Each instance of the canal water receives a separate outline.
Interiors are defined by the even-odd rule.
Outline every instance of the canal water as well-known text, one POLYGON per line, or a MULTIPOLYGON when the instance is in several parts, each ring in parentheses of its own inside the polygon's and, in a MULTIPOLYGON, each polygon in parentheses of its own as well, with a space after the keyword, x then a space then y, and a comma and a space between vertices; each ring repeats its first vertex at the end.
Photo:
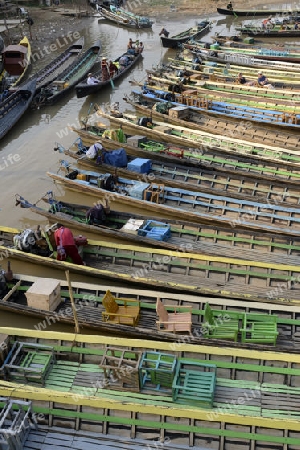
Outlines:
MULTIPOLYGON (((20 228, 35 227, 39 224, 46 224, 45 220, 35 215, 29 210, 15 206, 15 195, 19 194, 35 204, 47 191, 53 191, 57 198, 75 203, 90 204, 94 201, 80 194, 64 190, 62 186, 54 184, 52 180, 46 175, 46 171, 57 172, 59 168, 59 160, 65 156, 53 150, 57 143, 66 148, 70 147, 78 136, 70 130, 71 126, 79 127, 81 119, 86 117, 93 108, 93 104, 111 104, 119 101, 121 109, 126 107, 123 97, 130 94, 132 86, 129 81, 143 82, 146 78, 146 70, 168 62, 168 57, 174 57, 176 51, 163 48, 160 43, 159 32, 164 25, 172 35, 193 26, 203 18, 199 17, 182 20, 175 20, 157 19, 151 31, 143 30, 139 31, 117 27, 97 18, 85 18, 86 26, 84 30, 85 44, 86 48, 98 39, 102 41, 102 55, 113 59, 125 51, 130 37, 134 40, 138 39, 144 43, 143 59, 132 71, 128 76, 116 83, 114 89, 109 85, 97 94, 81 99, 77 99, 75 93, 71 93, 55 105, 42 107, 38 110, 30 109, 14 128, 0 142, 0 224, 20 228)), ((216 33, 223 34, 233 34, 237 19, 217 15, 208 17, 213 21, 213 26, 209 34, 202 39, 211 43, 210 36, 216 33)), ((61 278, 65 275, 56 271, 29 265, 24 266, 19 263, 13 263, 15 272, 57 277, 61 278)), ((1 312, 0 319, 0 325, 32 326, 32 321, 1 312)), ((48 63, 56 54, 51 53, 34 66, 33 70, 37 70, 48 63)), ((79 279, 83 277, 73 277, 79 279)))

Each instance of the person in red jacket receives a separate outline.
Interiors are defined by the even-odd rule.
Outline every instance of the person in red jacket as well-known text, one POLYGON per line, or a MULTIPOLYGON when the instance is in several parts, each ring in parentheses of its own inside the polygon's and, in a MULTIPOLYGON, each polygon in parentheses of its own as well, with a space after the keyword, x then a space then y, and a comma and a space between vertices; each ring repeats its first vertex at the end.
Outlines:
POLYGON ((54 234, 55 241, 57 248, 57 260, 65 260, 68 255, 74 264, 85 265, 78 251, 74 238, 72 231, 68 228, 67 228, 60 224, 57 224, 57 228, 54 234))

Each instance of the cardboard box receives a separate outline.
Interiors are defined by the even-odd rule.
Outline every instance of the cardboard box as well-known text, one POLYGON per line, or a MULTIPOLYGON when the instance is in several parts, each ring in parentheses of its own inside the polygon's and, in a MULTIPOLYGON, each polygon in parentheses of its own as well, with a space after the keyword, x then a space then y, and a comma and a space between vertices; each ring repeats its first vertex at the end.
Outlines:
POLYGON ((135 219, 131 218, 126 222, 128 223, 124 224, 120 231, 122 231, 133 234, 138 234, 138 230, 144 225, 144 220, 142 219, 135 219))
POLYGON ((32 284, 26 293, 27 302, 28 306, 39 309, 49 311, 54 311, 61 302, 61 293, 60 282, 59 280, 44 278, 40 278, 32 284))

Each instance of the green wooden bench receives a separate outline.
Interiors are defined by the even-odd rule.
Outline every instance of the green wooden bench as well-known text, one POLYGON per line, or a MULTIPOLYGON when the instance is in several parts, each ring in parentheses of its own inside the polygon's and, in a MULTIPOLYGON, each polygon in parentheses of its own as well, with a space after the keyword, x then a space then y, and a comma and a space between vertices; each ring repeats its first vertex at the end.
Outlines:
POLYGON ((267 343, 271 344, 276 345, 277 338, 279 334, 277 330, 277 316, 273 315, 256 313, 246 313, 243 320, 243 326, 241 330, 241 339, 242 343, 267 343))
POLYGON ((204 310, 204 319, 205 321, 202 326, 203 335, 208 338, 214 338, 237 341, 238 334, 239 328, 239 319, 240 313, 236 312, 236 313, 231 312, 227 314, 225 311, 215 310, 211 310, 209 303, 206 303, 204 310))
POLYGON ((213 404, 216 382, 216 365, 199 363, 195 361, 179 359, 177 365, 172 387, 172 393, 173 401, 177 403, 199 406, 206 408, 212 408, 213 404))
POLYGON ((55 362, 55 356, 53 347, 16 341, 3 364, 3 370, 5 374, 5 378, 10 379, 21 380, 25 382, 29 381, 38 383, 45 384, 45 380, 50 370, 55 362))
POLYGON ((177 359, 175 355, 167 354, 156 352, 147 351, 143 353, 140 364, 139 369, 140 386, 141 390, 146 389, 163 392, 171 392, 173 380, 175 375, 175 370, 177 362, 177 359))

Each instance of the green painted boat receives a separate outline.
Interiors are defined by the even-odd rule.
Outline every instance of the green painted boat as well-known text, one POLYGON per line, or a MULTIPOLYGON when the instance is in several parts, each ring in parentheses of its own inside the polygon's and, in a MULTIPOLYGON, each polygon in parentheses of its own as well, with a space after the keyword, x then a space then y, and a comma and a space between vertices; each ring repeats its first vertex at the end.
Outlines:
MULTIPOLYGON (((139 125, 136 114, 129 113, 116 115, 108 114, 99 107, 98 115, 109 120, 111 128, 117 129, 121 126, 123 133, 134 135, 141 135, 164 142, 164 143, 182 146, 189 146, 197 149, 202 148, 214 150, 221 152, 225 154, 246 155, 252 156, 257 155, 260 161, 268 159, 273 161, 278 161, 283 159, 287 160, 291 158, 298 160, 298 152, 286 150, 284 148, 276 146, 269 146, 262 144, 253 144, 248 141, 240 139, 236 139, 226 136, 219 137, 212 133, 195 130, 189 127, 187 122, 186 127, 178 126, 152 120, 152 124, 151 128, 139 125)), ((295 151, 299 144, 299 136, 295 137, 292 133, 290 137, 295 146, 295 151)), ((99 137, 93 136, 95 142, 99 137)), ((255 123, 249 121, 249 124, 255 123)))
POLYGON ((20 235, 20 231, 2 226, 0 238, 3 242, 0 248, 3 259, 18 260, 46 267, 68 270, 72 272, 93 277, 142 286, 150 286, 154 289, 162 289, 190 293, 226 297, 252 301, 284 304, 299 305, 300 301, 299 273, 300 269, 298 256, 267 255, 268 261, 260 261, 245 259, 245 252, 241 251, 240 258, 215 256, 193 253, 193 244, 179 251, 143 247, 145 246, 126 245, 113 242, 95 241, 91 239, 83 249, 83 255, 86 265, 77 265, 70 262, 56 260, 55 250, 51 247, 30 242, 31 247, 27 251, 16 249, 13 244, 13 236, 20 235))
POLYGON ((12 329, 1 327, 2 368, 3 377, 0 388, 1 406, 6 403, 5 396, 14 401, 32 402, 29 406, 36 419, 31 435, 34 442, 39 431, 42 440, 44 432, 53 429, 52 439, 58 437, 56 444, 62 442, 62 434, 67 439, 68 433, 72 432, 72 439, 78 441, 76 448, 84 450, 88 442, 91 448, 98 450, 94 438, 103 443, 119 434, 113 445, 122 447, 122 440, 135 449, 135 439, 148 441, 150 446, 169 445, 172 449, 203 448, 212 450, 226 448, 238 450, 243 446, 257 450, 263 447, 291 450, 297 448, 300 439, 299 392, 299 355, 220 347, 195 346, 188 343, 177 343, 173 349, 166 343, 143 340, 131 340, 102 336, 89 336, 54 332, 12 329))
MULTIPOLYGON (((276 174, 276 183, 290 184, 298 181, 300 177, 300 159, 295 154, 281 153, 274 153, 274 159, 277 161, 272 161, 270 151, 270 158, 264 155, 254 153, 251 155, 235 154, 229 153, 225 154, 216 149, 211 150, 207 149, 198 149, 194 151, 188 147, 168 145, 167 143, 162 143, 157 140, 149 139, 141 134, 140 139, 136 139, 134 135, 126 135, 127 143, 116 141, 116 134, 110 130, 110 138, 103 138, 104 129, 97 126, 87 125, 83 128, 71 128, 79 136, 74 143, 74 148, 65 149, 65 154, 74 158, 79 159, 78 150, 78 144, 88 147, 96 142, 101 142, 106 149, 113 150, 122 146, 130 156, 141 157, 146 159, 155 155, 155 159, 164 162, 170 162, 179 161, 181 165, 207 169, 208 171, 212 171, 216 170, 222 172, 247 176, 252 177, 263 178, 269 181, 273 181, 276 174)), ((243 133, 247 133, 248 129, 253 133, 248 135, 253 139, 258 137, 265 142, 266 145, 274 144, 276 137, 271 134, 269 130, 247 127, 243 127, 243 133)), ((297 149, 297 140, 289 140, 290 136, 281 133, 277 138, 277 142, 283 147, 292 147, 297 149)), ((207 126, 217 125, 214 119, 211 118, 207 126)), ((232 129, 232 134, 239 133, 239 129, 232 129)), ((224 129, 222 126, 220 132, 224 129)), ((228 127, 230 130, 230 123, 228 127)))
POLYGON ((272 253, 270 262, 274 254, 286 256, 297 256, 300 249, 298 236, 269 233, 264 230, 261 232, 241 229, 237 226, 233 229, 226 228, 219 225, 198 224, 179 220, 170 220, 134 214, 125 212, 111 211, 101 223, 85 219, 90 206, 74 204, 56 200, 52 196, 49 200, 49 208, 45 209, 31 204, 25 199, 19 199, 20 203, 34 212, 48 219, 51 226, 58 222, 82 234, 95 233, 107 238, 120 240, 127 244, 131 243, 181 251, 182 247, 187 248, 191 243, 194 253, 203 253, 215 256, 227 256, 230 250, 231 256, 239 258, 243 252, 243 258, 247 253, 247 259, 257 260, 263 258, 268 261, 268 253, 272 253), (154 226, 167 227, 170 232, 165 240, 159 240, 151 230, 154 226))
MULTIPOLYGON (((64 280, 17 274, 7 284, 7 291, 1 289, 0 300, 0 310, 24 316, 30 317, 34 329, 38 331, 46 330, 53 325, 61 323, 73 326, 77 322, 79 329, 86 333, 91 330, 110 335, 121 335, 125 338, 147 339, 172 343, 185 342, 188 336, 190 343, 212 346, 219 345, 227 345, 229 340, 232 347, 262 350, 274 350, 295 353, 299 353, 299 340, 297 336, 300 325, 300 307, 267 303, 247 303, 243 301, 203 296, 181 295, 161 291, 157 292, 143 289, 132 289, 125 287, 115 287, 107 285, 77 282, 71 281, 71 289, 74 306, 72 304, 68 282, 64 280), (264 336, 250 341, 243 331, 243 327, 247 314, 257 314, 261 320, 276 320, 276 336, 264 336), (159 324, 160 316, 156 311, 157 306, 161 301, 165 310, 171 314, 175 311, 184 313, 188 312, 191 316, 191 325, 190 334, 179 330, 175 333, 165 325, 159 324), (138 320, 134 326, 120 316, 116 321, 107 320, 104 303, 107 295, 112 295, 117 304, 122 308, 126 305, 140 308, 138 320), (227 322, 238 320, 237 332, 220 334, 207 333, 205 328, 209 326, 207 311, 211 311, 212 316, 216 321, 219 316, 226 315, 227 322), (52 301, 51 305, 45 302, 47 295, 52 301)), ((130 307, 126 307, 126 314, 130 315, 130 307)))

